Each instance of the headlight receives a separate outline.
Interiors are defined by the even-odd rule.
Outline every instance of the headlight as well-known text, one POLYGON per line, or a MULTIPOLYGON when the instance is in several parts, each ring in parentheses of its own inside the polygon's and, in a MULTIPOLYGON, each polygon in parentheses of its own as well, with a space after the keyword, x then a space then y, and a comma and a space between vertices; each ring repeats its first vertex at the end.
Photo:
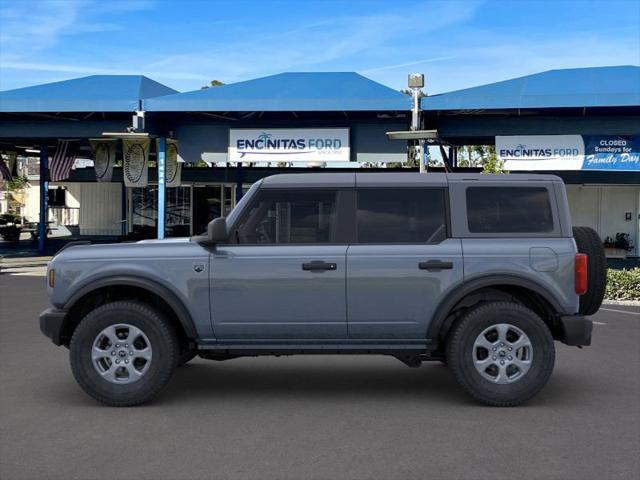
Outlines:
POLYGON ((48 272, 48 284, 50 288, 54 288, 55 278, 55 271, 54 269, 50 269, 48 272))

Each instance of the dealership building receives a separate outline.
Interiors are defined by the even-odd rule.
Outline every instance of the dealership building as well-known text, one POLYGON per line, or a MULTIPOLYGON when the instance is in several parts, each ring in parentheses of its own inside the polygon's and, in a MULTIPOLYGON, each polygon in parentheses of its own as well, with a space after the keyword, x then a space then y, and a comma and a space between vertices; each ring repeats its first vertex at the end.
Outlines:
MULTIPOLYGON (((407 142, 389 139, 386 132, 410 130, 412 121, 411 97, 355 73, 285 73, 223 86, 181 93, 143 76, 94 76, 0 92, 0 150, 6 163, 18 164, 29 177, 32 185, 26 192, 20 213, 36 222, 44 211, 54 226, 51 235, 110 240, 192 235, 201 232, 211 218, 227 214, 251 183, 274 173, 360 169, 387 172, 398 170, 407 159, 407 142), (67 158, 76 162, 66 179, 52 179, 67 158)), ((461 165, 461 152, 469 145, 493 146, 508 171, 555 173, 566 182, 574 224, 593 226, 604 240, 624 233, 631 242, 630 257, 640 254, 640 66, 623 66, 549 71, 520 78, 421 98, 419 129, 438 132, 433 140, 445 163, 430 170, 477 171, 461 165)), ((41 237, 40 248, 46 249, 46 240, 41 237)))

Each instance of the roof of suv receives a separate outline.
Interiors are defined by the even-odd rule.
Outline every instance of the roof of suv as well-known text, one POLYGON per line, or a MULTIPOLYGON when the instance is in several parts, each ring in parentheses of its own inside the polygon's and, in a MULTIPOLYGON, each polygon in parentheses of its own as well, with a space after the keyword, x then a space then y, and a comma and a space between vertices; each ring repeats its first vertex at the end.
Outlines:
POLYGON ((282 174, 270 176, 263 179, 262 188, 318 187, 344 187, 367 186, 418 186, 422 185, 437 186, 446 186, 449 182, 487 181, 491 182, 496 181, 523 182, 538 181, 557 182, 562 180, 554 175, 526 174, 484 174, 462 173, 433 173, 421 174, 416 172, 364 173, 344 172, 346 173, 318 173, 282 174))

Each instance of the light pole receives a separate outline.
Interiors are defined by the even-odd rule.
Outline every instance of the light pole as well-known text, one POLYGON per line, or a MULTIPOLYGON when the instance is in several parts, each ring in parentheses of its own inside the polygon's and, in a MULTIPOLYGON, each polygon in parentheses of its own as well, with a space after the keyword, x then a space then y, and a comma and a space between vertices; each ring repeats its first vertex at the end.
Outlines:
MULTIPOLYGON (((412 117, 411 130, 414 131, 419 130, 419 107, 421 89, 424 87, 424 74, 415 73, 408 75, 408 86, 411 91, 413 100, 412 117)), ((424 173, 426 170, 424 162, 424 140, 418 140, 417 154, 419 162, 419 169, 420 173, 424 173)))

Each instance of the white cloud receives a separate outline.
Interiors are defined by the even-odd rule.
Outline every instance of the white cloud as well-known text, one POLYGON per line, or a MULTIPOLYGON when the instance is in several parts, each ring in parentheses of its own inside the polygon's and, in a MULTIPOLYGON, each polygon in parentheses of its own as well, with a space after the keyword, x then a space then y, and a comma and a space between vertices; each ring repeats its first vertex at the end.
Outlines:
POLYGON ((387 65, 379 67, 362 70, 361 69, 361 73, 368 74, 381 71, 390 70, 394 70, 404 68, 411 66, 415 66, 420 65, 427 63, 431 63, 455 59, 459 57, 456 55, 447 55, 449 56, 444 56, 428 58, 419 60, 413 61, 397 64, 387 65))

